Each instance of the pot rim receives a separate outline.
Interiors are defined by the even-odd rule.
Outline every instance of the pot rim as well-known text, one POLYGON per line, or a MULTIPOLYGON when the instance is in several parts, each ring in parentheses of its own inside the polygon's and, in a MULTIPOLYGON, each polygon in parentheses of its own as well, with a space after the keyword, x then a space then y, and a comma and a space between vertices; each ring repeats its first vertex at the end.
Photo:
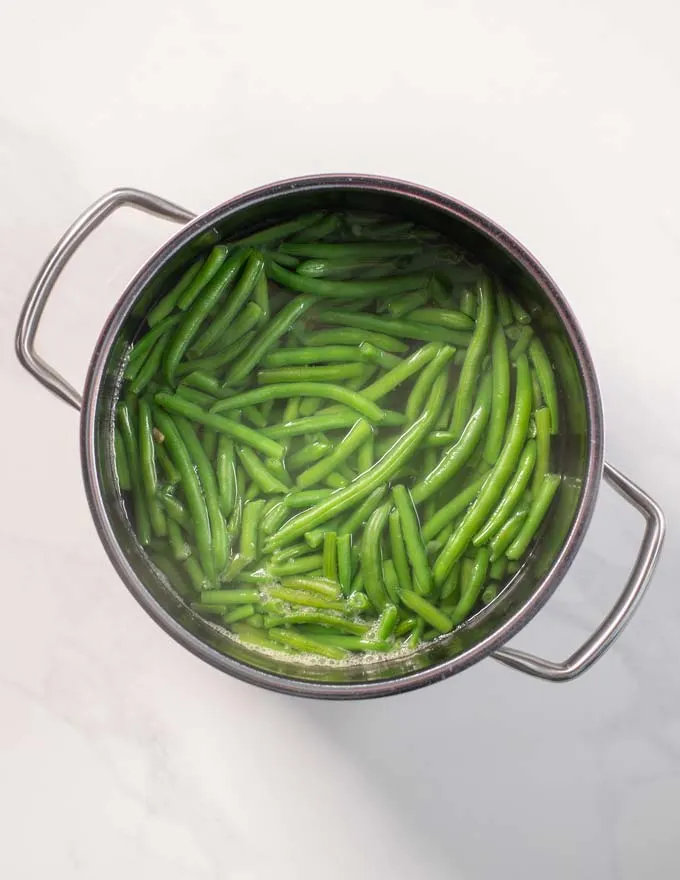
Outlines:
POLYGON ((161 628, 199 658, 245 682, 290 695, 336 699, 355 699, 383 696, 409 691, 449 677, 491 654, 527 624, 553 594, 572 563, 586 533, 595 505, 604 465, 604 430, 601 397, 592 359, 577 320, 558 286, 534 256, 502 227, 468 205, 442 193, 420 185, 381 176, 328 174, 292 178, 256 188, 218 205, 186 224, 151 256, 126 287, 101 331, 88 371, 83 396, 80 427, 82 470, 86 493, 97 531, 111 562, 130 592, 161 628), (394 678, 370 682, 324 682, 306 681, 255 668, 217 651, 183 628, 157 601, 140 581, 119 545, 110 525, 99 484, 95 456, 95 416, 108 356, 127 315, 144 288, 169 259, 192 238, 240 209, 294 192, 310 192, 346 189, 399 195, 448 213, 487 236, 527 272, 553 305, 574 350, 584 387, 588 429, 587 461, 580 499, 566 539, 548 572, 529 598, 508 620, 474 646, 459 655, 394 678))

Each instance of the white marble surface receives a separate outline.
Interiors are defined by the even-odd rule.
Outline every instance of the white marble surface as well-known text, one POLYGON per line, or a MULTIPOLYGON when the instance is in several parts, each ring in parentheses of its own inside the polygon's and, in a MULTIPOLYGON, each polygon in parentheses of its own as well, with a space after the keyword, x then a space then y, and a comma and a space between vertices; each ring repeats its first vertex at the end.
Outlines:
MULTIPOLYGON (((2 401, 0 539, 3 602, 0 629, 0 874, 9 880, 97 878, 356 880, 490 880, 499 876, 528 880, 676 878, 680 869, 675 827, 680 806, 680 661, 677 523, 679 509, 678 252, 680 241, 678 4, 670 0, 423 2, 261 2, 255 6, 219 0, 63 0, 5 4, 0 37, 0 397, 2 401), (607 454, 616 464, 658 498, 669 516, 669 539, 652 588, 629 629, 606 657, 580 681, 558 687, 530 680, 488 661, 448 682, 405 696, 363 704, 322 704, 275 696, 231 680, 188 655, 145 616, 115 576, 94 533, 80 480, 76 415, 20 371, 11 341, 20 303, 41 260, 70 220, 98 195, 116 185, 139 185, 198 210, 260 183, 298 174, 346 170, 377 172, 418 181, 456 195, 501 222, 535 252, 559 282, 580 318, 599 370, 607 417, 607 454)), ((78 254, 46 312, 39 347, 79 385, 100 326, 127 278, 171 230, 161 222, 118 213, 78 254)), ((642 530, 638 517, 604 488, 591 531, 572 571, 552 601, 515 643, 557 659, 584 640, 619 590, 642 530)))

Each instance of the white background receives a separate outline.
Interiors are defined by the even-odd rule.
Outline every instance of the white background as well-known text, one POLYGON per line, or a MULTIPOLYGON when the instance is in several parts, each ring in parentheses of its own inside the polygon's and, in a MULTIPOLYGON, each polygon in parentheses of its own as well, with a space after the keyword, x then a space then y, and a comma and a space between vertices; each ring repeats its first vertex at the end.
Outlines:
MULTIPOLYGON (((298 880, 431 880, 676 878, 680 869, 676 822, 680 809, 680 665, 678 557, 678 249, 680 242, 678 4, 672 0, 555 0, 277 2, 239 3, 222 0, 37 0, 5 3, 0 42, 0 395, 2 604, 0 613, 0 877, 22 878, 298 880), (409 695, 361 704, 327 704, 283 698, 231 680, 187 654, 146 617, 113 573, 91 523, 80 480, 77 415, 21 372, 11 340, 22 299, 41 261, 68 223, 95 198, 113 186, 138 185, 199 211, 249 188, 283 177, 329 171, 373 172, 410 179, 455 195, 499 221, 534 252, 558 281, 580 319, 598 369, 605 404, 608 458, 661 501, 669 517, 669 541, 651 589, 629 629, 606 657, 583 678, 568 685, 546 685, 487 661, 451 680, 409 695)), ((80 386, 100 326, 131 274, 173 230, 163 222, 125 212, 117 214, 76 256, 46 312, 38 344, 46 357, 80 386)), ((593 629, 621 588, 641 534, 641 520, 605 487, 583 551, 556 596, 514 643, 561 660, 593 629)))

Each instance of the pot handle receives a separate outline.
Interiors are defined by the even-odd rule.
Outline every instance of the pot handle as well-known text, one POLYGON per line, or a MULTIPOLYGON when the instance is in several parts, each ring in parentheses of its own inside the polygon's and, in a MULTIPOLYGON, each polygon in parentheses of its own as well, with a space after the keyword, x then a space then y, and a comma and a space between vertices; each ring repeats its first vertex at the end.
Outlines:
POLYGON ((665 531, 665 520, 663 512, 653 499, 614 467, 605 462, 604 469, 604 478, 620 495, 640 512, 646 521, 645 533, 633 569, 623 590, 612 610, 593 634, 565 662, 553 662, 516 649, 504 648, 492 652, 491 657, 515 669, 548 681, 560 682, 570 680, 582 674, 604 654, 629 622, 645 592, 654 569, 663 543, 665 531))
POLYGON ((69 382, 35 352, 35 338, 45 305, 61 273, 71 257, 84 240, 114 211, 125 206, 134 207, 151 214, 183 224, 194 218, 194 214, 173 203, 147 192, 132 188, 117 188, 99 198, 75 220, 59 240, 43 264, 30 289, 20 315, 15 338, 15 348, 19 361, 40 383, 76 409, 81 409, 82 397, 69 382))

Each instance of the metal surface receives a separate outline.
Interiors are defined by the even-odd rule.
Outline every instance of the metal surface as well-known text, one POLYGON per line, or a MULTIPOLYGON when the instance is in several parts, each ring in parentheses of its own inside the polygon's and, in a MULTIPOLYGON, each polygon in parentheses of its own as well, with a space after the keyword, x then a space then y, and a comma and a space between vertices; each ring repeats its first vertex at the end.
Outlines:
POLYGON ((635 484, 609 464, 605 463, 604 478, 622 497, 642 514, 646 522, 645 534, 633 568, 625 587, 611 612, 593 634, 565 661, 560 663, 549 661, 515 649, 500 649, 493 652, 491 656, 512 668, 549 681, 561 682, 570 680, 582 674, 605 653, 629 622, 646 590, 660 554, 665 534, 665 518, 659 506, 635 484))
MULTIPOLYGON (((634 572, 610 618, 566 664, 555 664, 501 647, 536 614, 561 582, 580 545, 593 512, 603 468, 603 422, 600 396, 592 362, 578 325, 560 290, 532 255, 502 229, 466 205, 428 189, 380 177, 354 176, 322 176, 285 181, 248 193, 219 206, 188 224, 151 258, 126 289, 101 334, 88 372, 81 423, 81 446, 84 480, 93 518, 110 559, 135 598, 170 635, 205 661, 243 680, 288 694, 340 699, 382 696, 413 689, 453 675, 490 654, 517 669, 557 680, 579 674, 602 654, 627 622, 645 588, 660 548, 664 528, 660 511, 651 499, 609 467, 607 477, 651 522, 634 572), (196 250, 221 236, 234 237, 307 209, 344 207, 380 209, 427 223, 453 236, 537 308, 539 326, 559 366, 560 385, 566 424, 558 454, 560 468, 567 476, 553 514, 527 563, 494 603, 448 635, 414 653, 354 666, 305 665, 253 652, 197 616, 175 595, 138 545, 125 514, 112 466, 112 419, 124 357, 151 304, 163 289, 162 284, 194 257, 196 250)), ((31 372, 68 403, 78 403, 49 372, 49 380, 31 365, 31 372)), ((82 219, 72 226, 70 250, 61 249, 60 268, 86 233, 75 239, 72 231, 81 227, 82 219)), ((185 219, 186 213, 172 206, 176 219, 185 219)), ((41 309, 33 309, 33 335, 41 309)), ((48 276, 48 292, 58 273, 48 276)), ((35 284, 29 299, 36 299, 35 284)))
POLYGON ((146 192, 130 188, 118 188, 101 197, 74 221, 57 243, 45 261, 30 289, 20 316, 15 339, 16 352, 20 362, 40 383, 76 409, 81 409, 82 397, 70 383, 40 357, 35 350, 35 339, 45 305, 61 273, 76 250, 83 242, 111 213, 124 206, 134 207, 151 214, 182 223, 192 220, 195 215, 175 204, 146 192))

